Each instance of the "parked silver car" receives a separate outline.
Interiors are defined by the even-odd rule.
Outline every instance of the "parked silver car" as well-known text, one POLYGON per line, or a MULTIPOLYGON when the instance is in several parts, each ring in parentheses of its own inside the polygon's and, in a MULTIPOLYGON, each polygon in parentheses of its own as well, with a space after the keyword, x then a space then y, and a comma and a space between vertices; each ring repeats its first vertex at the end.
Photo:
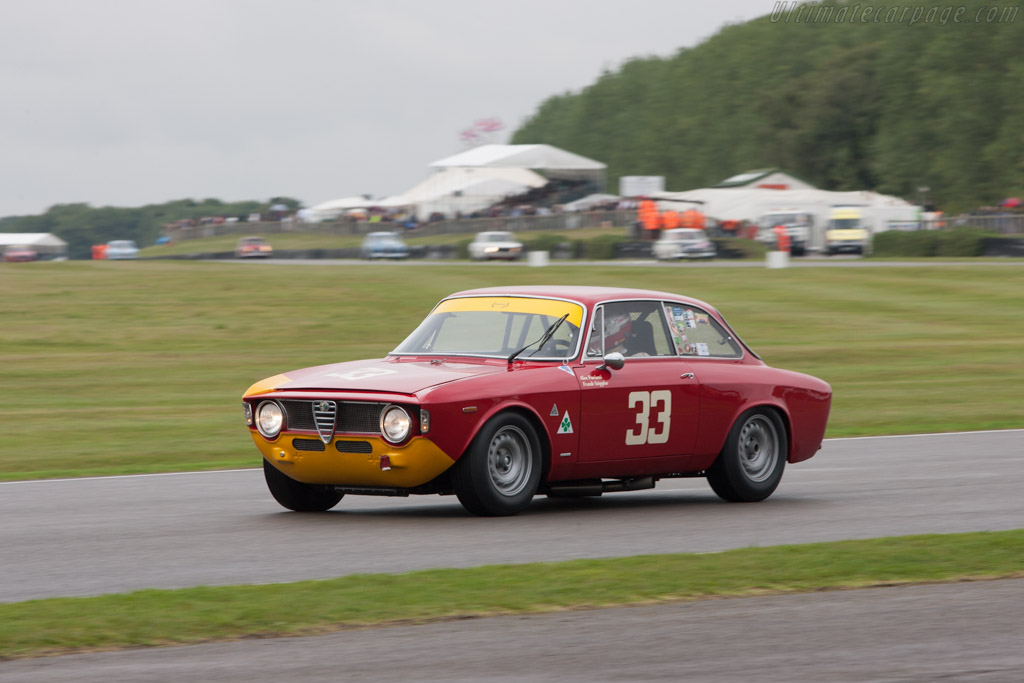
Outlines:
POLYGON ((486 260, 497 259, 514 260, 519 258, 523 252, 523 244, 515 238, 514 233, 502 231, 485 231, 477 234, 473 242, 471 242, 468 248, 470 258, 477 260, 486 260))
POLYGON ((365 259, 380 259, 384 258, 397 259, 409 258, 410 250, 398 232, 373 232, 366 235, 361 246, 361 256, 365 259))
POLYGON ((696 229, 681 228, 664 230, 658 240, 653 246, 653 255, 660 260, 691 259, 713 259, 716 255, 716 250, 714 245, 707 236, 704 230, 696 229))
POLYGON ((117 260, 134 259, 138 257, 139 250, 135 242, 131 240, 114 240, 107 243, 105 258, 108 260, 117 260))

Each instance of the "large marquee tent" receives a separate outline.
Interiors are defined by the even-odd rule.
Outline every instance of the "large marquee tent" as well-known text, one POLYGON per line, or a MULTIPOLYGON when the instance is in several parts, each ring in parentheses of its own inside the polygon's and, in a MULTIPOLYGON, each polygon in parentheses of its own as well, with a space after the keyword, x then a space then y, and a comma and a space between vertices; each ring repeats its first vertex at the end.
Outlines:
POLYGON ((603 189, 606 168, 605 164, 550 145, 542 144, 532 144, 510 145, 488 144, 477 147, 432 163, 431 168, 519 168, 533 170, 548 178, 571 179, 583 179, 593 181, 599 190, 603 189))
POLYGON ((329 220, 353 209, 375 207, 408 209, 424 220, 434 213, 452 216, 458 213, 466 214, 489 207, 505 198, 526 193, 532 189, 545 186, 551 179, 590 181, 598 191, 604 187, 606 167, 603 163, 545 144, 514 145, 487 144, 428 164, 433 172, 424 180, 403 193, 376 200, 363 197, 347 197, 322 203, 310 208, 307 214, 310 220, 329 220))
POLYGON ((782 190, 751 187, 716 187, 677 192, 663 192, 652 196, 662 209, 682 209, 698 207, 706 215, 716 220, 743 220, 755 222, 769 212, 798 212, 811 214, 814 222, 810 247, 819 249, 824 243, 824 234, 832 209, 839 206, 860 208, 868 228, 874 232, 881 232, 898 225, 917 220, 920 208, 898 197, 885 195, 870 191, 839 192, 815 189, 782 190))
POLYGON ((51 233, 0 233, 0 252, 8 246, 17 245, 25 245, 33 248, 42 260, 61 260, 67 258, 67 242, 51 233))

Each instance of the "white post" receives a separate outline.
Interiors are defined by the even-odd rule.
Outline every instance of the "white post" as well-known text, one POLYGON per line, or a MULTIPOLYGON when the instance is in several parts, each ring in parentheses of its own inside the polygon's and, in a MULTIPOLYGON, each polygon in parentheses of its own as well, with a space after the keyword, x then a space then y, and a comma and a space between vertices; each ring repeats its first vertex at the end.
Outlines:
POLYGON ((545 251, 528 251, 528 266, 539 267, 547 266, 549 262, 549 252, 545 251))
POLYGON ((769 251, 767 254, 766 264, 767 268, 772 269, 785 268, 789 266, 789 259, 790 253, 787 251, 769 251))

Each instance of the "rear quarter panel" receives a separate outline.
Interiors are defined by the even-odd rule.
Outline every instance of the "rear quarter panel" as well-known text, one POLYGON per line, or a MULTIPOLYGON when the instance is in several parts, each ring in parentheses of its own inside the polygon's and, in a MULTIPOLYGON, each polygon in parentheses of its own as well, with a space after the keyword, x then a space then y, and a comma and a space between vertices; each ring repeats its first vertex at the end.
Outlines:
POLYGON ((831 388, 826 382, 811 376, 761 365, 710 362, 694 367, 701 389, 701 402, 699 430, 696 451, 699 463, 709 467, 721 450, 733 425, 744 412, 757 406, 772 406, 781 413, 788 429, 789 443, 788 462, 797 462, 808 459, 819 450, 824 435, 831 403, 831 388))

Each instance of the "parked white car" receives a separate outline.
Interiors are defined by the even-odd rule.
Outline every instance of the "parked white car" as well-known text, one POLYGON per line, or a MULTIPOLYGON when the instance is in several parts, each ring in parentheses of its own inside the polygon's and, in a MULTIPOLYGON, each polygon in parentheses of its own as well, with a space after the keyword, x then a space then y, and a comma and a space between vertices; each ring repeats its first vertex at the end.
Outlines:
POLYGON ((664 230, 653 246, 653 255, 660 260, 691 259, 713 259, 716 255, 716 250, 714 245, 707 236, 704 230, 683 228, 664 230))
POLYGON ((469 246, 469 257, 475 260, 486 260, 497 259, 514 260, 519 258, 523 252, 523 244, 515 238, 514 233, 502 231, 485 231, 477 234, 474 240, 469 246))
POLYGON ((117 260, 134 259, 138 257, 139 250, 135 242, 131 240, 115 240, 107 243, 105 258, 108 260, 117 260))

